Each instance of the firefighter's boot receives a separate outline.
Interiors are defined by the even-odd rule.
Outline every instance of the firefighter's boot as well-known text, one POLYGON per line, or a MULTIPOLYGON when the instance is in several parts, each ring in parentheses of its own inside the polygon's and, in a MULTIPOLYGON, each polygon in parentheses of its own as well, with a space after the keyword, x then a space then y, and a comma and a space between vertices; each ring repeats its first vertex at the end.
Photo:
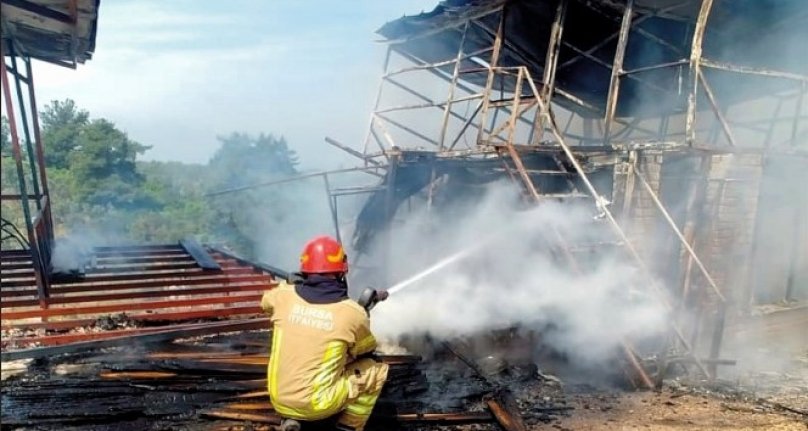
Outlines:
POLYGON ((301 425, 298 421, 290 419, 284 419, 281 424, 280 429, 280 431, 300 431, 301 429, 301 425))

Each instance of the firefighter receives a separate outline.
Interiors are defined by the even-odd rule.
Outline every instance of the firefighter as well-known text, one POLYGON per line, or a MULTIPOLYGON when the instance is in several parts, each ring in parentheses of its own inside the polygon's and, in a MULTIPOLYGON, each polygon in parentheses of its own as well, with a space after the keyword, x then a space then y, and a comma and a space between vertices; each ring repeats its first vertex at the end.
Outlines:
POLYGON ((377 362, 367 356, 375 350, 377 343, 371 332, 368 312, 348 297, 345 276, 348 270, 347 256, 339 242, 329 236, 319 236, 307 243, 300 257, 300 272, 303 280, 291 285, 283 282, 263 295, 260 306, 270 317, 273 327, 272 341, 268 371, 268 391, 274 410, 285 419, 283 429, 294 430, 299 428, 299 421, 318 421, 337 415, 337 429, 362 431, 378 398, 388 373, 388 365, 377 362))

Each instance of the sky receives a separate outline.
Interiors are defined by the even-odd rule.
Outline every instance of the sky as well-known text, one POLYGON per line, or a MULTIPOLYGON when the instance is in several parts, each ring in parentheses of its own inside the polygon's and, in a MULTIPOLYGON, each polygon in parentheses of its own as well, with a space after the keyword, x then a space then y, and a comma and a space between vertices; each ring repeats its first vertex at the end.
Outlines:
POLYGON ((101 2, 95 53, 90 61, 74 70, 37 62, 34 71, 39 105, 71 97, 94 117, 106 117, 140 143, 152 146, 143 159, 206 163, 218 146, 217 137, 235 132, 268 133, 285 136, 300 157, 303 168, 326 169, 356 165, 356 160, 324 142, 326 135, 358 149, 366 133, 373 102, 380 78, 385 48, 374 31, 387 21, 433 9, 439 0, 355 0, 338 2, 321 0, 232 0, 226 1, 172 0, 105 0, 101 2))

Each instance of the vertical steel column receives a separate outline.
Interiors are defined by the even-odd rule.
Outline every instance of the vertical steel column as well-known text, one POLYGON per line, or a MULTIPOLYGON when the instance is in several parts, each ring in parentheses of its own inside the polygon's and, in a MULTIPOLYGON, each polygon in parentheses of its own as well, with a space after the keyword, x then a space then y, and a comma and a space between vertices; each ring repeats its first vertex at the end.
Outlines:
POLYGON ((719 358, 723 340, 726 318, 727 304, 724 302, 720 302, 717 306, 716 318, 714 323, 713 332, 711 337, 710 354, 709 359, 711 359, 708 367, 710 378, 714 380, 717 378, 717 359, 719 358))
POLYGON ((503 40, 504 26, 507 11, 504 4, 500 10, 500 20, 494 40, 492 54, 489 62, 488 73, 485 89, 483 95, 483 102, 481 110, 481 121, 477 140, 477 144, 481 145, 484 139, 488 111, 490 103, 490 97, 496 72, 495 69, 498 63, 503 40))
POLYGON ((603 136, 604 144, 608 143, 612 124, 616 111, 619 95, 619 87, 628 40, 632 19, 634 0, 628 0, 622 19, 612 70, 609 91, 604 119, 604 129, 603 136))
MULTIPOLYGON (((544 68, 542 83, 542 96, 546 109, 550 109, 550 104, 554 93, 555 79, 558 66, 558 62, 567 10, 568 0, 559 0, 554 21, 552 25, 550 37, 544 68)), ((538 107, 534 126, 531 130, 528 140, 529 144, 538 144, 543 135, 543 113, 538 107)))
POLYGON ((802 109, 805 96, 806 92, 808 92, 808 84, 803 81, 800 85, 801 90, 798 96, 795 112, 794 120, 792 126, 790 144, 792 148, 796 148, 797 142, 797 136, 798 128, 800 121, 800 117, 802 113, 802 109))
MULTIPOLYGON (((371 114, 368 128, 368 132, 365 139, 363 147, 363 154, 368 155, 368 147, 373 130, 376 112, 378 110, 383 91, 384 83, 386 79, 384 75, 388 72, 388 68, 393 46, 388 45, 385 56, 382 75, 379 85, 374 103, 373 111, 371 114)), ((364 165, 367 166, 367 160, 364 165)))
POLYGON ((20 190, 20 198, 25 220, 26 230, 32 257, 40 304, 43 308, 47 306, 46 299, 49 295, 43 278, 48 276, 43 272, 45 269, 42 264, 38 249, 38 242, 34 230, 28 199, 28 195, 22 158, 22 154, 17 131, 17 125, 12 100, 8 77, 8 73, 5 61, 5 50, 3 44, 0 42, 0 83, 2 83, 3 99, 6 105, 12 144, 12 150, 17 171, 20 190))
POLYGON ((22 81, 16 59, 17 57, 12 45, 9 44, 9 52, 15 80, 15 84, 20 116, 24 134, 28 160, 32 176, 32 184, 37 210, 42 210, 41 200, 41 196, 34 152, 31 139, 31 135, 22 90, 22 81))
POLYGON ((24 57, 26 65, 26 74, 28 82, 29 102, 29 107, 31 111, 36 151, 36 156, 40 178, 40 182, 42 193, 48 201, 46 208, 43 215, 47 223, 48 240, 52 241, 54 238, 53 224, 51 211, 51 207, 44 152, 43 142, 41 136, 35 93, 34 77, 32 69, 32 62, 30 57, 24 57))
POLYGON ((729 125, 721 110, 715 97, 702 71, 698 68, 697 73, 698 79, 701 83, 707 97, 715 114, 730 145, 730 146, 735 147, 735 139, 732 133, 729 125))
POLYGON ((332 198, 330 184, 327 173, 322 174, 326 195, 331 213, 334 226, 336 239, 341 243, 342 243, 340 231, 338 221, 338 217, 335 202, 332 198))
POLYGON ((392 238, 393 220, 395 213, 393 205, 395 194, 395 188, 398 166, 401 153, 395 152, 389 156, 389 164, 386 179, 385 212, 385 216, 387 228, 383 235, 384 239, 384 244, 382 244, 382 269, 384 276, 383 283, 388 286, 391 282, 391 270, 390 265, 392 252, 391 248, 393 244, 392 238))
MULTIPOLYGON (((466 38, 471 21, 466 21, 462 33, 456 56, 452 77, 450 81, 449 89, 443 115, 440 135, 438 141, 438 152, 442 152, 445 147, 445 143, 448 127, 449 115, 450 117, 456 87, 459 76, 461 61, 466 38)), ((435 162, 433 159, 431 169, 430 181, 428 186, 427 207, 427 212, 431 211, 435 186, 436 177, 435 162)))
POLYGON ((700 65, 702 54, 702 45, 708 19, 713 4, 713 0, 702 0, 700 9, 694 29, 694 33, 692 39, 689 66, 690 73, 689 78, 689 88, 686 121, 686 137, 687 143, 692 147, 695 143, 696 136, 695 132, 697 92, 698 89, 700 65))
MULTIPOLYGON (((789 275, 787 280, 785 298, 788 302, 794 298, 796 280, 796 273, 798 269, 798 255, 800 251, 800 240, 802 232, 808 225, 805 221, 806 208, 804 203, 798 201, 795 210, 795 220, 794 227, 795 231, 793 237, 790 263, 789 268, 789 275)), ((791 133, 791 147, 796 149, 798 127, 802 109, 805 94, 808 90, 808 86, 805 82, 801 82, 801 91, 798 97, 791 133)))
POLYGON ((466 22, 464 26, 457 53, 452 77, 450 82, 450 86, 444 111, 440 136, 439 141, 439 151, 443 151, 444 147, 445 139, 447 132, 449 116, 451 111, 456 85, 459 78, 459 73, 461 61, 463 54, 463 50, 469 26, 469 21, 466 22))

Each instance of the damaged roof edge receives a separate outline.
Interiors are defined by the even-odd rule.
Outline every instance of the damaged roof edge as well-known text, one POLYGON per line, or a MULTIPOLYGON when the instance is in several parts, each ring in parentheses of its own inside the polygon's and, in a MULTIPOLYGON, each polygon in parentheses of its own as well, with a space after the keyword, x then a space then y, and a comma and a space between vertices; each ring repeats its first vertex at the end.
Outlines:
POLYGON ((84 63, 92 57, 96 44, 100 0, 71 0, 67 2, 56 2, 49 0, 0 0, 2 4, 2 38, 13 43, 14 54, 25 56, 71 68, 84 63))

